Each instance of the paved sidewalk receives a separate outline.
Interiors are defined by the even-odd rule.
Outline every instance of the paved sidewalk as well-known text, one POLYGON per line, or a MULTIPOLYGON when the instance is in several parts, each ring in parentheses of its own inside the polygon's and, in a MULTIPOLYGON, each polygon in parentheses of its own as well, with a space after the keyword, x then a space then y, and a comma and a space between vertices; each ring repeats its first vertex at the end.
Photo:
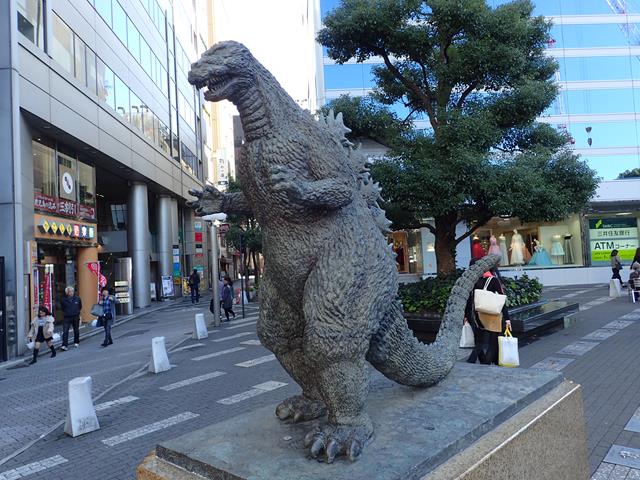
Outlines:
MULTIPOLYGON (((182 306, 137 319, 114 330, 115 346, 104 349, 97 348, 97 338, 75 351, 64 352, 54 359, 43 358, 35 368, 0 371, 0 402, 11 401, 9 433, 20 437, 22 428, 28 427, 27 438, 46 430, 45 414, 51 416, 49 425, 64 418, 66 403, 64 392, 67 380, 79 374, 90 374, 94 379, 94 396, 119 379, 134 374, 96 401, 101 430, 76 438, 67 437, 59 427, 23 453, 0 466, 0 480, 19 479, 133 479, 135 468, 158 442, 229 418, 265 405, 276 405, 282 398, 300 391, 271 354, 259 344, 255 331, 258 310, 256 305, 247 305, 247 317, 210 329, 209 339, 191 340, 193 314, 207 309, 202 304, 196 307, 182 306), (172 370, 156 375, 141 370, 148 358, 150 337, 163 334, 173 351, 169 353, 172 370)), ((640 304, 631 304, 627 298, 609 299, 607 286, 546 288, 544 297, 572 299, 581 303, 581 311, 575 314, 575 322, 571 327, 541 337, 520 349, 522 367, 561 369, 566 377, 582 385, 588 436, 589 458, 593 480, 640 479, 640 468, 633 468, 633 462, 640 458, 640 434, 632 430, 640 425, 640 379, 638 339, 640 334, 640 304)))

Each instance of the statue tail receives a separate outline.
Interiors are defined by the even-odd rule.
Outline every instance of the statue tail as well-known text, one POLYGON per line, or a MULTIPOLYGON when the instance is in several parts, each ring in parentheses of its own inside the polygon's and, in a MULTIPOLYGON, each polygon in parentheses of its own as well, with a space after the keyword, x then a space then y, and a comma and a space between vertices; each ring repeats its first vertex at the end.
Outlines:
POLYGON ((387 312, 377 333, 372 337, 366 359, 379 371, 387 377, 403 385, 416 386, 429 386, 437 383, 447 375, 457 360, 457 356, 467 300, 476 282, 484 272, 498 264, 500 257, 496 255, 488 255, 475 263, 457 280, 451 292, 436 340, 431 344, 423 344, 417 340, 409 329, 399 301, 395 302, 387 312))

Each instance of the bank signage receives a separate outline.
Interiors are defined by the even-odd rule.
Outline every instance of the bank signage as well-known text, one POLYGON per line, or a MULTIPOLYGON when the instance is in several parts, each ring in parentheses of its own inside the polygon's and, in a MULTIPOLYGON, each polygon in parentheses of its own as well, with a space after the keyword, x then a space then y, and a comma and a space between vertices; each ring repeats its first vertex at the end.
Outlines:
POLYGON ((637 218, 596 218, 594 219, 589 219, 589 230, 590 252, 592 264, 597 265, 609 265, 612 250, 618 250, 620 259, 629 261, 632 259, 636 249, 639 245, 637 218))

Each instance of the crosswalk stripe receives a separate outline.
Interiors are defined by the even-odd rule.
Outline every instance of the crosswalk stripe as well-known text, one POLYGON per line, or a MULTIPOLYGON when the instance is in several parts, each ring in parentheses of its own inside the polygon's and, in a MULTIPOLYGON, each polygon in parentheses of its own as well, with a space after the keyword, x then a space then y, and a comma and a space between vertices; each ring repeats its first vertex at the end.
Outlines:
POLYGON ((133 396, 126 396, 112 401, 104 402, 100 404, 95 405, 95 412, 101 411, 120 405, 132 402, 137 400, 140 398, 133 396))
POLYGON ((240 342, 240 344, 245 345, 257 346, 262 344, 261 343, 260 340, 248 340, 240 342))
POLYGON ((231 336, 219 338, 212 341, 215 342, 220 342, 237 338, 240 338, 245 336, 252 335, 255 333, 253 332, 243 332, 231 336))
POLYGON ((194 377, 160 387, 161 390, 168 391, 183 387, 192 384, 197 383, 221 376, 226 374, 227 372, 215 371, 210 373, 194 377))
POLYGON ((287 385, 287 383, 274 381, 269 381, 253 386, 250 390, 218 400, 217 403, 227 405, 231 405, 268 392, 283 387, 287 385))
POLYGON ((250 322, 246 322, 242 324, 235 325, 233 326, 227 327, 227 330, 236 329, 245 327, 249 326, 254 325, 258 322, 256 321, 252 321, 250 322))
POLYGON ((196 357, 195 357, 190 360, 196 361, 200 361, 231 353, 238 351, 244 350, 246 348, 244 347, 235 347, 228 349, 196 357))
POLYGON ((108 446, 114 446, 125 442, 172 426, 197 417, 200 415, 188 411, 177 415, 139 428, 114 436, 102 440, 102 443, 108 446))
POLYGON ((202 343, 197 343, 190 345, 181 347, 171 351, 171 353, 180 352, 178 351, 183 351, 199 347, 206 345, 202 343))
POLYGON ((16 480, 38 472, 46 470, 49 468, 66 463, 68 460, 60 455, 55 455, 55 456, 21 466, 14 469, 8 470, 0 473, 0 480, 16 480))
POLYGON ((275 355, 271 354, 267 355, 250 360, 235 364, 235 366, 244 367, 252 367, 260 364, 265 363, 272 361, 276 359, 275 355))

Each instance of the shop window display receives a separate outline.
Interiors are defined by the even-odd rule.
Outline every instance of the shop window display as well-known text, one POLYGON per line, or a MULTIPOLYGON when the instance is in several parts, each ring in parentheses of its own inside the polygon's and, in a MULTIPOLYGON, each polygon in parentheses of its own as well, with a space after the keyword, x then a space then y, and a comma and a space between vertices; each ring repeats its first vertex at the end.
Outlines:
POLYGON ((522 223, 516 218, 493 218, 484 228, 477 230, 471 245, 471 254, 474 259, 482 252, 499 254, 501 258, 500 264, 501 268, 551 268, 565 266, 578 266, 583 265, 580 220, 577 214, 561 222, 522 223))
POLYGON ((392 249, 396 256, 396 262, 399 273, 412 274, 418 274, 423 272, 423 261, 421 245, 421 235, 419 230, 410 230, 408 231, 398 231, 390 233, 388 237, 389 244, 392 244, 392 249))

